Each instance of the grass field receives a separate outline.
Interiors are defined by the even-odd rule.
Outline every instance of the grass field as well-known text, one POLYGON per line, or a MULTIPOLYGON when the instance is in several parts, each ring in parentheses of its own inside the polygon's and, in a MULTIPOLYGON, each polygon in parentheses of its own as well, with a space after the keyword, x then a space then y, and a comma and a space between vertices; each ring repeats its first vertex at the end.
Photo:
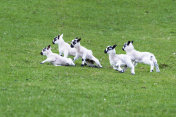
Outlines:
MULTIPOLYGON (((176 117, 176 23, 176 0, 82 0, 0 0, 0 117, 57 117, 61 116, 84 117, 113 117, 122 116, 126 117, 130 116, 153 117, 176 117), (81 44, 87 48, 92 50, 94 54, 100 61, 103 67, 102 69, 86 67, 81 67, 81 59, 76 62, 76 67, 56 67, 49 64, 40 64, 46 57, 40 55, 41 50, 52 42, 53 38, 59 33, 64 33, 64 41, 68 42, 77 37, 82 37, 81 44), (154 53, 158 61, 160 67, 161 73, 149 72, 150 67, 148 65, 138 64, 135 69, 136 75, 131 75, 129 70, 122 74, 112 69, 109 63, 108 56, 103 52, 106 46, 116 44, 118 45, 116 49, 117 53, 126 53, 121 49, 123 45, 127 40, 133 40, 136 49, 142 51, 148 51, 154 53)), ((51 45, 53 52, 58 53, 57 45, 51 45)))

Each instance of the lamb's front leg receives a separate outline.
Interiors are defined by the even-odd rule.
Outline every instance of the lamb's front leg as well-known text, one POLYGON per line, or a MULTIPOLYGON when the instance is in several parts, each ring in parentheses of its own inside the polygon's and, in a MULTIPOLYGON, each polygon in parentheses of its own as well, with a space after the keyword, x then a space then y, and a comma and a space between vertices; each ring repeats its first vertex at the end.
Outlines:
POLYGON ((67 58, 68 56, 68 51, 66 49, 64 52, 64 57, 67 58))
POLYGON ((118 71, 118 68, 115 66, 113 66, 113 69, 117 71, 118 71))
POLYGON ((47 58, 47 59, 41 62, 40 64, 44 64, 46 62, 52 62, 54 60, 51 58, 47 58))
POLYGON ((86 58, 86 54, 84 54, 82 58, 82 62, 81 66, 84 66, 85 64, 86 58))
POLYGON ((76 52, 76 55, 73 60, 74 63, 76 59, 77 60, 79 57, 79 56, 76 52))
POLYGON ((136 66, 137 64, 137 62, 135 61, 133 61, 133 65, 136 66))
POLYGON ((59 55, 62 56, 63 56, 63 52, 61 51, 59 51, 59 55))
POLYGON ((122 70, 121 65, 122 64, 118 63, 116 65, 118 71, 122 73, 124 73, 123 68, 122 70))

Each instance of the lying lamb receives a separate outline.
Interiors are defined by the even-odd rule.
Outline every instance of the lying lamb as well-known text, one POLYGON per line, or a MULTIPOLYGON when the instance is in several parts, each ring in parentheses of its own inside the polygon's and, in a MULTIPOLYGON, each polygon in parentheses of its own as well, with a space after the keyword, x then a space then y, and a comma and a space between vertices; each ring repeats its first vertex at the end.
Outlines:
POLYGON ((73 66, 75 65, 72 60, 73 59, 63 57, 59 55, 52 52, 51 49, 50 44, 47 48, 45 47, 40 54, 43 55, 47 56, 47 59, 41 62, 42 65, 44 63, 47 62, 51 63, 55 66, 64 66, 68 65, 73 66))

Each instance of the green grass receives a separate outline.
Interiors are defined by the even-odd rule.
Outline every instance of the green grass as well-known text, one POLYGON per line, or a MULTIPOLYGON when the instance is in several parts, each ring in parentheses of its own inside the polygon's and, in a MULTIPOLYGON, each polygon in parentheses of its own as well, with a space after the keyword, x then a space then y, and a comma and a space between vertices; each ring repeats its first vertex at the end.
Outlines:
MULTIPOLYGON (((176 116, 176 55, 172 54, 176 52, 176 0, 83 0, 1 0, 0 2, 0 117, 29 117, 36 116, 47 117, 70 116, 76 117, 83 116, 88 117, 137 116, 159 116, 176 116), (64 33, 64 41, 70 41, 76 37, 82 37, 81 44, 87 48, 92 50, 95 56, 99 59, 102 64, 103 68, 101 69, 86 67, 81 67, 81 60, 76 61, 76 67, 55 67, 49 64, 38 64, 46 58, 40 55, 42 48, 50 44, 54 37, 59 33, 64 33), (115 71, 110 67, 108 56, 103 53, 106 46, 116 44, 118 45, 116 49, 117 53, 126 53, 121 50, 123 43, 129 40, 133 40, 136 49, 142 51, 148 51, 154 53, 160 66, 161 73, 149 73, 149 65, 138 64, 135 69, 136 74, 132 76, 129 70, 122 74, 115 71)), ((58 53, 57 49, 57 45, 52 45, 53 51, 58 53)))

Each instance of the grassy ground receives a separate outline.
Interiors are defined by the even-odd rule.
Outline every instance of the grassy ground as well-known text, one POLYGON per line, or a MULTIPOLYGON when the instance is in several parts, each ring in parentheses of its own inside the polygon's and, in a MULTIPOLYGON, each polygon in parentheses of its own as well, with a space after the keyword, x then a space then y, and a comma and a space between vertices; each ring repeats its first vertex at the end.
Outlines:
MULTIPOLYGON (((83 0, 17 0, 0 0, 0 117, 30 117, 35 116, 50 117, 67 116, 80 117, 78 116, 92 117, 103 116, 101 117, 122 116, 159 116, 176 116, 176 55, 174 54, 176 51, 176 0, 83 0), (59 33, 63 33, 66 41, 70 41, 76 37, 82 37, 81 44, 93 51, 95 56, 99 59, 103 66, 102 69, 83 67, 80 66, 81 60, 76 61, 76 67, 55 67, 49 64, 38 64, 46 58, 39 54, 43 47, 51 43, 53 39, 59 33), (103 53, 106 46, 115 44, 119 45, 116 49, 117 53, 125 53, 121 50, 123 43, 129 40, 133 40, 136 49, 142 51, 149 51, 155 54, 160 66, 161 73, 149 73, 149 66, 140 64, 136 66, 136 75, 132 76, 129 70, 122 74, 115 71, 110 67, 108 56, 103 53)), ((58 53, 56 45, 52 45, 53 51, 58 53)))

